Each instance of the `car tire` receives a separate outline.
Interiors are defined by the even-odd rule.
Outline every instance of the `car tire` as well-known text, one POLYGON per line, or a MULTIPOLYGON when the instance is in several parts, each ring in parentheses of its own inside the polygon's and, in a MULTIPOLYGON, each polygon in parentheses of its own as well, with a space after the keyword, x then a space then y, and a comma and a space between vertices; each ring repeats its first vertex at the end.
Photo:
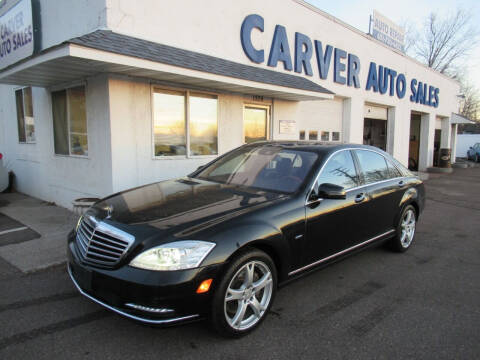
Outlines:
POLYGON ((413 242, 415 236, 417 215, 416 209, 411 205, 407 205, 403 210, 400 217, 397 225, 395 237, 392 238, 389 242, 390 247, 393 251, 400 252, 404 252, 408 250, 413 242))
POLYGON ((475 163, 478 163, 479 162, 479 158, 478 154, 476 154, 474 159, 475 163))
POLYGON ((211 325, 221 335, 227 337, 240 337, 249 333, 259 326, 266 316, 274 300, 277 286, 277 273, 275 265, 271 257, 264 252, 256 249, 250 249, 242 252, 231 260, 213 296, 211 314, 211 325))

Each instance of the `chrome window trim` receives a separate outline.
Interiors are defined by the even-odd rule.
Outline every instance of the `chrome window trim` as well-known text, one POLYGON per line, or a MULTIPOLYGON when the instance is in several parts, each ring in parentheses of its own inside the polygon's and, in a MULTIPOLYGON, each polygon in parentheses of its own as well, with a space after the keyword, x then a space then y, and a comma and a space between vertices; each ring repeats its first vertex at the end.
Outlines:
POLYGON ((85 292, 79 285, 74 278, 71 270, 70 265, 67 265, 67 270, 70 277, 75 286, 80 293, 82 295, 86 297, 96 303, 116 313, 131 319, 145 323, 150 324, 167 324, 174 323, 186 320, 192 320, 197 318, 201 315, 197 314, 180 317, 167 319, 159 319, 159 320, 144 318, 130 314, 126 312, 114 307, 107 304, 99 300, 85 292))
MULTIPOLYGON (((380 155, 387 161, 388 159, 381 153, 375 150, 355 147, 356 148, 350 148, 340 149, 336 151, 329 155, 327 159, 323 164, 313 182, 311 187, 307 193, 307 197, 305 203, 307 205, 323 200, 322 198, 309 202, 308 199, 310 194, 314 188, 324 168, 330 159, 335 155, 340 152, 345 151, 350 151, 359 150, 370 151, 376 153, 380 155)), ((351 188, 345 190, 347 193, 351 191, 357 190, 365 187, 390 181, 397 179, 404 178, 407 176, 401 176, 399 177, 391 178, 370 183, 361 185, 351 188)), ((400 174, 404 174, 394 163, 390 161, 395 167, 399 172, 400 174)), ((353 155, 352 156, 352 160, 354 160, 353 155)))
POLYGON ((295 270, 292 271, 288 273, 288 276, 290 276, 317 265, 318 265, 326 261, 331 259, 360 247, 395 232, 395 228, 390 230, 382 234, 376 236, 370 239, 343 250, 337 253, 328 256, 312 263, 295 270))

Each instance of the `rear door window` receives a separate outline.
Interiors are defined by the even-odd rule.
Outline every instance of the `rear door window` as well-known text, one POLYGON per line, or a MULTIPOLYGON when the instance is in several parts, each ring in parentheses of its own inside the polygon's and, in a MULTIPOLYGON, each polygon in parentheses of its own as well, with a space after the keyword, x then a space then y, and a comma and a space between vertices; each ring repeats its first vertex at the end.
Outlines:
POLYGON ((389 171, 390 178, 395 178, 404 176, 401 173, 394 164, 387 159, 386 160, 389 171))
POLYGON ((367 184, 389 179, 391 177, 390 172, 385 159, 383 156, 373 151, 363 150, 355 150, 357 156, 359 161, 365 183, 367 184))

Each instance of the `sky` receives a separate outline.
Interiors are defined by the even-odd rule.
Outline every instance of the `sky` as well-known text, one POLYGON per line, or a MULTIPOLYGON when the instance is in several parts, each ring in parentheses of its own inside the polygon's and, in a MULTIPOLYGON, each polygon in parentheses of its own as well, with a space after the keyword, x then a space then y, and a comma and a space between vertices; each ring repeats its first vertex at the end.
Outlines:
MULTIPOLYGON (((413 22, 418 30, 420 30, 425 20, 431 12, 436 12, 439 16, 444 17, 454 12, 459 6, 471 13, 473 17, 472 24, 477 26, 480 33, 480 1, 476 0, 436 0, 435 2, 430 0, 398 0, 394 1, 388 0, 337 0, 333 1, 313 0, 306 0, 307 2, 332 15, 366 33, 368 32, 369 24, 369 17, 375 9, 394 22, 398 24, 402 24, 407 20, 413 22)), ((469 78, 478 88, 480 83, 480 44, 473 50, 467 62, 469 78)))

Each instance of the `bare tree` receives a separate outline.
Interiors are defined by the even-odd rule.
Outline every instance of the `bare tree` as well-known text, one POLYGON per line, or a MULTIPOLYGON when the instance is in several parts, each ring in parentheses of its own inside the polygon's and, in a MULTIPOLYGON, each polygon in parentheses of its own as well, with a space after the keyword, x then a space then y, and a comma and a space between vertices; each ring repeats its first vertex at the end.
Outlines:
MULTIPOLYGON (((453 75, 452 70, 460 61, 465 59, 478 42, 478 32, 474 26, 471 14, 459 8, 455 13, 443 19, 439 18, 437 14, 431 13, 427 19, 422 30, 418 35, 417 39, 411 49, 410 53, 416 58, 430 67, 442 73, 453 75)), ((407 40, 409 32, 407 28, 407 40)))
POLYGON ((404 30, 405 34, 404 47, 404 52, 408 54, 410 54, 419 36, 418 32, 416 28, 415 24, 412 20, 408 19, 409 20, 404 20, 400 25, 404 30))
POLYGON ((463 98, 460 105, 460 114, 471 120, 480 121, 480 92, 471 83, 464 79, 460 79, 461 87, 461 93, 463 98))

